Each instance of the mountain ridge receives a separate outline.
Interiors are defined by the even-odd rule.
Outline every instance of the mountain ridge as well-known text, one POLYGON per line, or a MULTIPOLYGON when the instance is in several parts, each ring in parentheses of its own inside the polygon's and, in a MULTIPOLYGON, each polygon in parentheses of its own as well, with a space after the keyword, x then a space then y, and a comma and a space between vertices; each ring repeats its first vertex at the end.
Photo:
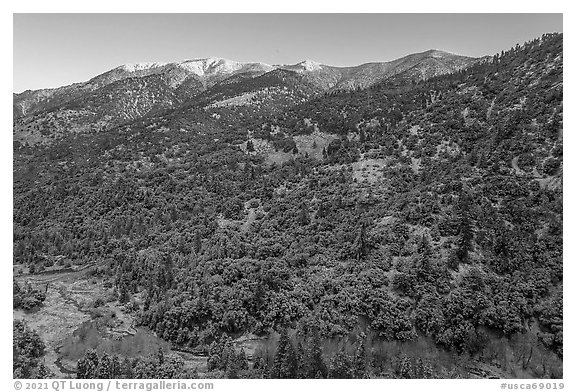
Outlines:
POLYGON ((119 65, 93 77, 84 82, 75 82, 71 84, 53 87, 34 89, 27 89, 20 92, 13 92, 13 96, 19 96, 26 93, 55 90, 79 84, 83 84, 115 70, 122 70, 128 72, 146 71, 152 69, 178 65, 182 66, 187 63, 203 62, 212 63, 220 61, 245 65, 260 65, 264 67, 270 67, 270 70, 280 68, 285 69, 302 65, 303 64, 308 64, 314 67, 320 66, 323 67, 328 67, 336 69, 350 69, 377 64, 386 64, 395 62, 412 56, 429 54, 434 55, 438 54, 478 60, 492 56, 486 56, 476 57, 457 54, 437 49, 430 49, 425 51, 412 53, 392 60, 382 61, 370 61, 354 65, 346 65, 340 66, 322 63, 312 59, 305 59, 294 64, 268 64, 263 62, 245 61, 237 61, 222 57, 206 57, 170 62, 148 62, 124 63, 119 65))
POLYGON ((416 53, 388 62, 367 63, 349 67, 337 67, 324 64, 308 59, 292 65, 271 65, 260 62, 242 62, 216 57, 203 58, 167 63, 158 62, 123 64, 86 81, 56 88, 31 91, 13 95, 13 115, 15 135, 19 140, 44 140, 40 133, 54 135, 64 132, 82 132, 107 129, 125 121, 138 119, 157 109, 173 109, 187 103, 201 101, 203 105, 220 107, 253 105, 256 111, 261 109, 267 112, 299 103, 323 92, 366 88, 399 75, 409 81, 425 80, 432 77, 461 70, 481 60, 432 49, 426 52, 416 53), (226 84, 225 95, 221 87, 222 82, 226 84), (261 107, 257 102, 264 103, 265 108, 261 107), (94 130, 95 123, 100 125, 94 130))

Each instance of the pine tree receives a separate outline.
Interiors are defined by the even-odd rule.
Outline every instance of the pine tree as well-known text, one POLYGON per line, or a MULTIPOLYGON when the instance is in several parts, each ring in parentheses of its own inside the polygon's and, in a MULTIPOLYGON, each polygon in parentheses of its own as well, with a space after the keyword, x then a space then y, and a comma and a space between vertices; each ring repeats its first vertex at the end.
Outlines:
POLYGON ((271 373, 271 378, 286 379, 291 379, 296 378, 298 371, 297 354, 288 336, 288 332, 285 328, 281 334, 277 351, 275 355, 271 373))
POLYGON ((237 379, 239 375, 239 369, 237 365, 234 361, 229 361, 225 369, 225 377, 228 379, 237 379))
POLYGON ((464 211, 461 216, 459 226, 459 235, 457 245, 457 252, 456 254, 459 261, 464 263, 468 262, 469 252, 473 250, 473 246, 472 243, 474 234, 471 221, 469 215, 469 211, 464 211))
POLYGON ((54 378, 55 376, 45 364, 44 362, 40 362, 38 365, 35 377, 33 378, 43 379, 47 379, 54 378))
POLYGON ((429 241, 427 236, 423 235, 418 245, 418 251, 417 268, 416 273, 419 280, 427 280, 430 275, 432 268, 431 261, 432 253, 432 249, 429 241))
POLYGON ((400 360, 397 372, 399 377, 404 379, 408 379, 413 378, 413 370, 412 363, 408 357, 404 355, 402 355, 400 359, 400 360))
POLYGON ((367 373, 367 363, 365 343, 364 339, 365 335, 363 333, 361 337, 363 339, 360 343, 356 351, 354 360, 353 367, 354 378, 365 378, 367 373))
POLYGON ((219 369, 221 364, 222 360, 220 353, 220 348, 217 342, 215 341, 213 342, 212 342, 209 349, 209 353, 207 363, 207 367, 208 371, 219 369))
POLYGON ((355 256, 357 260, 360 260, 365 257, 367 251, 366 234, 366 230, 365 223, 362 223, 357 236, 354 243, 354 250, 355 256))
POLYGON ((244 350, 243 349, 239 349, 236 353, 236 357, 235 361, 238 365, 238 369, 243 370, 247 370, 248 368, 248 361, 244 350))
POLYGON ((157 361, 159 364, 163 364, 164 362, 164 353, 162 348, 160 346, 157 351, 157 361))
POLYGON ((130 295, 128 292, 127 283, 123 281, 122 280, 119 290, 118 301, 123 304, 129 303, 130 299, 130 295))
POLYGON ((298 365, 297 378, 306 378, 305 369, 305 350, 300 340, 297 344, 296 347, 296 353, 297 361, 298 365))
POLYGON ((298 223, 302 226, 309 225, 310 221, 308 214, 308 208, 305 203, 301 203, 300 208, 298 215, 298 223))
POLYGON ((99 360, 97 352, 94 350, 89 350, 83 357, 78 360, 77 365, 77 373, 76 377, 80 379, 90 379, 95 378, 96 370, 98 366, 99 360))
POLYGON ((108 379, 116 377, 113 373, 112 364, 112 359, 107 353, 103 353, 101 357, 99 358, 98 363, 95 370, 94 378, 103 379, 108 379))
POLYGON ((322 352, 319 332, 315 330, 312 335, 310 342, 310 349, 306 363, 307 367, 307 378, 327 378, 328 370, 323 357, 322 352))
POLYGON ((275 354, 271 371, 271 378, 277 379, 278 378, 282 378, 282 367, 284 359, 286 355, 287 348, 289 344, 289 339, 288 334, 285 328, 281 333, 278 346, 275 354))
POLYGON ((298 362, 296 350, 295 350, 293 345, 289 340, 284 360, 282 364, 282 377, 280 378, 292 379, 296 378, 298 373, 298 362))
POLYGON ((120 371, 119 373, 123 375, 125 378, 130 379, 134 378, 133 363, 127 358, 125 358, 120 366, 120 371))
POLYGON ((332 359, 330 365, 330 370, 329 372, 330 378, 345 379, 354 378, 353 360, 344 350, 340 350, 332 359))

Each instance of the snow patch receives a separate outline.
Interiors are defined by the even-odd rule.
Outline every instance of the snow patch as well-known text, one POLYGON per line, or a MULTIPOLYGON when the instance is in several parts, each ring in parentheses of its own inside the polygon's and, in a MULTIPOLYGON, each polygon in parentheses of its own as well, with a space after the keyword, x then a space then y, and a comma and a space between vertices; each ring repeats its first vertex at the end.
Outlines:
POLYGON ((297 64, 297 65, 301 67, 306 71, 311 71, 318 70, 322 69, 322 64, 319 63, 315 61, 307 59, 297 64))
POLYGON ((163 63, 151 62, 149 63, 143 63, 125 64, 119 67, 117 67, 121 69, 128 72, 134 72, 147 70, 157 68, 163 67, 163 66, 167 65, 167 63, 163 63))
POLYGON ((241 70, 248 71, 252 70, 256 71, 261 70, 266 72, 275 68, 265 63, 244 63, 222 58, 206 58, 202 59, 187 60, 176 64, 178 66, 186 70, 199 76, 215 75, 222 74, 230 74, 241 70))

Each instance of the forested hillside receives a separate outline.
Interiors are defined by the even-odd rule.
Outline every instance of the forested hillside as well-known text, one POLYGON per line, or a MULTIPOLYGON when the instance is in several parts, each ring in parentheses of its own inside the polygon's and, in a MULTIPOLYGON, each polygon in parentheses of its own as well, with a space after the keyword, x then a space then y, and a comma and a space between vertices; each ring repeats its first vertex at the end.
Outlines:
MULTIPOLYGON (((102 132, 70 133, 53 145, 35 146, 14 142, 14 265, 22 274, 93 263, 92 273, 107 280, 121 306, 129 307, 139 322, 179 349, 208 353, 209 377, 402 377, 409 378, 490 376, 501 377, 562 377, 563 340, 562 189, 563 34, 548 34, 457 72, 420 81, 407 72, 366 89, 327 92, 309 100, 297 95, 312 88, 288 71, 278 70, 228 86, 224 83, 172 110, 164 98, 149 115, 102 132), (209 104, 252 89, 255 83, 295 92, 268 106, 266 99, 222 106, 209 104), (232 340, 249 334, 267 342, 249 361, 232 340), (475 371, 461 366, 463 359, 475 364, 475 371)), ((89 103, 105 110, 106 101, 89 103)), ((96 353, 84 360, 99 361, 96 353)))

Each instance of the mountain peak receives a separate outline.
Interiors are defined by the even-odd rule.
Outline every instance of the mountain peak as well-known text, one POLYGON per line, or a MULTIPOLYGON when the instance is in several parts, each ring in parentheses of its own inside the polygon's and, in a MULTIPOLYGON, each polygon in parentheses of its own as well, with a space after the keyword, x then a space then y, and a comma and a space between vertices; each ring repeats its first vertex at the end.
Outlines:
POLYGON ((322 64, 312 60, 308 59, 305 60, 295 65, 303 67, 306 71, 311 71, 321 69, 322 65, 322 64))
POLYGON ((432 58, 438 58, 455 57, 459 57, 456 54, 436 49, 431 49, 422 53, 422 54, 432 58))
POLYGON ((223 58, 213 57, 199 59, 187 60, 177 63, 176 65, 199 76, 203 76, 215 74, 227 74, 242 70, 256 70, 269 71, 273 69, 273 67, 267 64, 256 62, 240 62, 223 58))
POLYGON ((150 62, 147 62, 143 63, 132 63, 124 64, 116 68, 119 69, 129 72, 134 72, 152 69, 162 67, 168 64, 166 63, 150 62))
MULTIPOLYGON (((409 73, 410 79, 423 79, 458 70, 480 60, 464 56, 460 56, 435 49, 424 52, 411 54, 389 62, 376 62, 363 64, 356 66, 341 67, 326 65, 310 59, 303 60, 295 64, 281 64, 271 65, 260 62, 241 62, 219 57, 199 58, 173 62, 146 62, 121 65, 93 78, 86 82, 54 89, 31 91, 15 96, 18 117, 35 113, 82 96, 109 84, 129 78, 142 78, 156 75, 155 80, 159 79, 166 83, 170 89, 175 89, 186 82, 186 86, 190 85, 199 86, 198 91, 194 90, 194 94, 209 88, 236 74, 243 74, 247 77, 256 77, 276 69, 294 72, 303 76, 307 83, 320 90, 364 88, 394 76, 409 73)), ((187 88, 182 90, 190 92, 187 88)))
POLYGON ((198 76, 204 76, 234 73, 240 71, 247 71, 254 70, 269 71, 275 68, 270 65, 258 62, 240 62, 218 57, 209 57, 205 58, 192 59, 171 63, 149 62, 126 64, 120 66, 115 69, 130 73, 142 71, 161 72, 175 67, 183 69, 198 76))

